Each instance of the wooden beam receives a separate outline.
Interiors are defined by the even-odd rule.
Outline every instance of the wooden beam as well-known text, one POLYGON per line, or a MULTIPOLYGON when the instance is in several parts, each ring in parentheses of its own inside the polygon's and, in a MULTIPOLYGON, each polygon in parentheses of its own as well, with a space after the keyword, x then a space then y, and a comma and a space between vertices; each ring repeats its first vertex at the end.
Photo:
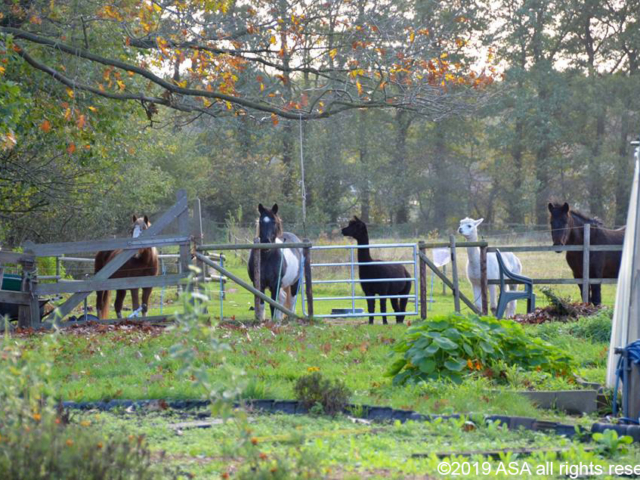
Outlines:
POLYGON ((135 277, 100 279, 90 279, 79 282, 69 282, 37 285, 36 293, 39 295, 48 295, 66 293, 88 292, 112 290, 128 290, 134 288, 142 288, 175 285, 188 277, 188 274, 178 275, 143 276, 135 277))
MULTIPOLYGON (((313 318, 314 314, 313 295, 312 285, 311 250, 309 247, 303 249, 304 267, 304 276, 305 290, 307 301, 307 313, 309 318, 313 318)), ((305 243, 310 243, 308 239, 305 238, 305 243)))
MULTIPOLYGON (((536 279, 532 279, 533 284, 538 285, 569 285, 582 284, 583 279, 548 279, 544 278, 540 279, 536 279)), ((589 279, 589 284, 616 284, 618 279, 607 278, 603 279, 599 278, 593 278, 589 279)), ((499 280, 489 280, 487 284, 495 285, 499 285, 499 280)), ((511 280, 505 280, 505 283, 510 284, 522 284, 511 280)))
POLYGON ((29 305, 30 301, 30 294, 27 292, 10 291, 6 290, 0 290, 0 303, 16 304, 21 305, 29 305))
MULTIPOLYGON (((447 286, 454 292, 455 288, 453 284, 438 268, 425 254, 419 253, 420 258, 426 263, 429 267, 443 282, 447 286)), ((475 313, 479 315, 480 313, 473 302, 472 302, 460 291, 460 299, 475 313)))
POLYGON ((489 306, 488 305, 487 291, 488 287, 487 264, 487 247, 480 247, 480 260, 481 274, 480 283, 481 293, 481 297, 482 315, 488 315, 489 306))
POLYGON ((591 232, 589 223, 585 223, 583 229, 584 227, 583 238, 583 262, 582 295, 582 299, 583 303, 589 303, 589 283, 590 261, 590 253, 589 249, 590 243, 590 232, 591 232))
POLYGON ((30 260, 35 261, 35 256, 31 254, 27 253, 16 252, 10 251, 0 250, 0 264, 17 264, 24 260, 30 260))
MULTIPOLYGON (((191 237, 182 235, 157 235, 152 238, 147 235, 143 236, 142 234, 136 238, 122 238, 95 240, 76 242, 41 244, 35 244, 33 247, 34 254, 39 257, 60 256, 69 253, 76 253, 93 252, 122 249, 125 250, 136 250, 149 247, 160 247, 168 245, 176 245, 188 244, 191 237)), ((74 258, 74 261, 85 261, 89 262, 90 259, 86 259, 78 260, 77 257, 61 257, 67 261, 73 261, 68 258, 74 258)), ((153 228, 156 224, 155 223, 149 228, 153 228)))
POLYGON ((282 312, 293 318, 299 318, 299 316, 294 312, 283 306, 258 290, 251 285, 227 270, 207 258, 199 253, 196 253, 196 257, 222 274, 235 282, 239 285, 282 312))
POLYGON ((449 247, 451 252, 452 274, 454 298, 454 307, 456 312, 460 313, 460 296, 457 266, 456 244, 455 235, 451 234, 449 238, 450 242, 449 247))
MULTIPOLYGON (((253 285, 256 290, 260 290, 261 282, 261 251, 256 249, 252 251, 254 260, 254 264, 253 275, 254 279, 253 281, 253 285)), ((254 298, 254 313, 256 321, 262 321, 262 304, 259 296, 255 295, 254 298)), ((257 236, 254 240, 254 245, 259 245, 261 240, 257 236)))
MULTIPOLYGON (((424 261, 419 257, 420 264, 419 265, 419 276, 420 282, 419 286, 420 300, 420 318, 424 321, 427 317, 427 284, 426 265, 424 261)), ((421 241, 418 245, 419 251, 423 256, 426 256, 426 250, 425 243, 421 241)))

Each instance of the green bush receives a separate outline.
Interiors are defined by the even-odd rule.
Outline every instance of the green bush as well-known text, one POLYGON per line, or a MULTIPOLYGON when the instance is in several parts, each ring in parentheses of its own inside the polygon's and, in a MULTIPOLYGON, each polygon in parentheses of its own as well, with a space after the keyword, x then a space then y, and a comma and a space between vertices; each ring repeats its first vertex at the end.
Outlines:
POLYGON ((508 365, 514 365, 525 370, 538 370, 560 375, 567 375, 574 366, 574 360, 560 349, 526 333, 522 326, 510 320, 498 320, 490 317, 466 316, 452 314, 412 325, 400 340, 393 345, 393 352, 403 355, 393 363, 387 375, 393 377, 394 384, 399 384, 444 378, 460 383, 465 375, 490 369, 499 362, 508 365))
POLYGON ((153 464, 150 451, 145 447, 144 439, 140 437, 105 439, 86 422, 79 424, 64 425, 57 417, 48 413, 34 413, 30 417, 22 416, 7 422, 6 418, 0 419, 0 428, 2 435, 0 442, 0 478, 8 480, 31 479, 58 479, 70 480, 101 479, 143 480, 159 478, 157 469, 153 464))
POLYGON ((159 467, 152 465, 151 456, 141 437, 130 438, 120 435, 106 439, 86 421, 78 423, 69 421, 63 411, 58 411, 53 398, 54 392, 49 382, 53 355, 57 348, 56 335, 44 335, 41 348, 29 348, 24 344, 13 342, 7 335, 0 348, 0 478, 4 480, 43 479, 70 480, 104 480, 108 479, 137 480, 159 478, 159 467))
POLYGON ((307 408, 312 412, 323 413, 329 415, 335 415, 339 413, 347 406, 351 393, 342 381, 337 380, 332 381, 323 377, 320 372, 313 372, 298 379, 294 388, 294 392, 297 399, 307 408))
POLYGON ((586 339, 598 343, 606 343, 610 341, 612 325, 612 314, 611 310, 604 309, 595 315, 581 318, 576 322, 569 325, 569 333, 573 336, 586 339))

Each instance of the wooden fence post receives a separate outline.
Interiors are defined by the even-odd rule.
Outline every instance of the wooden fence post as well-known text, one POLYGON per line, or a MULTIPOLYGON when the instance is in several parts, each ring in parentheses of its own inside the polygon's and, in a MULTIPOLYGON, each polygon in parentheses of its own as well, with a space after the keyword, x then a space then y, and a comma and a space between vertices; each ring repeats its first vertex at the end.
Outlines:
POLYGON ((590 224, 585 222, 584 227, 583 252, 583 267, 582 290, 582 297, 583 303, 589 303, 589 290, 590 268, 590 224))
MULTIPOLYGON (((192 232, 195 250, 203 243, 203 234, 201 210, 201 203, 199 198, 196 198, 194 203, 193 226, 193 232, 192 232)), ((203 288, 204 288, 206 276, 206 267, 203 262, 196 258, 195 260, 196 264, 200 271, 199 277, 203 288)))
POLYGON ((480 247, 481 287, 481 297, 482 315, 488 315, 488 306, 487 291, 488 287, 487 266, 487 247, 480 247))
MULTIPOLYGON (((310 247, 303 248, 304 264, 304 275, 305 291, 307 302, 307 314, 310 319, 313 319, 314 313, 312 283, 311 253, 310 247)), ((306 237, 303 241, 306 243, 311 242, 306 237)))
MULTIPOLYGON (((191 262, 191 246, 188 244, 184 244, 179 246, 179 252, 180 256, 179 260, 183 273, 189 273, 189 266, 191 262)), ((190 236, 191 234, 189 224, 189 209, 185 208, 183 212, 179 214, 177 219, 179 234, 183 236, 190 236)), ((180 202, 183 198, 186 200, 187 195, 185 190, 182 189, 177 192, 177 201, 180 202)))
MULTIPOLYGON (((261 273, 261 250, 257 249, 252 250, 254 261, 254 267, 253 272, 254 282, 254 287, 258 290, 260 290, 261 282, 260 271, 261 273)), ((254 302, 255 318, 258 322, 262 320, 261 304, 261 300, 258 296, 254 296, 254 302)), ((259 244, 261 239, 257 236, 254 240, 254 244, 259 244)))
MULTIPOLYGON (((426 265, 420 256, 418 256, 419 266, 419 272, 420 304, 420 316, 423 321, 427 318, 427 284, 426 265)), ((424 242, 420 241, 418 245, 419 252, 426 256, 426 248, 424 242)))
POLYGON ((19 313, 18 326, 21 328, 36 328, 40 322, 40 314, 38 298, 34 293, 35 287, 37 285, 36 268, 36 260, 34 256, 33 258, 22 258, 20 262, 22 269, 22 278, 21 291, 30 295, 29 304, 19 306, 19 313))
POLYGON ((454 305, 456 313, 460 313, 460 295, 458 277, 457 265, 456 244, 455 235, 451 234, 449 238, 449 244, 451 253, 452 273, 452 277, 454 288, 454 305))

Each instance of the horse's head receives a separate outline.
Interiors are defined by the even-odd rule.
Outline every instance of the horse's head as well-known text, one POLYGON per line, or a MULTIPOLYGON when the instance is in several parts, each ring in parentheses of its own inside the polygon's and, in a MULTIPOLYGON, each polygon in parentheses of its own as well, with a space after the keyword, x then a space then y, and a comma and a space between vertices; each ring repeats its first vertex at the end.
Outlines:
POLYGON ((282 226, 282 222, 280 218, 277 214, 278 210, 278 205, 275 203, 271 209, 266 208, 261 204, 259 204, 258 209, 260 215, 259 222, 259 235, 261 243, 275 243, 276 238, 281 237, 283 233, 282 226))
POLYGON ((132 238, 136 238, 140 236, 142 232, 150 227, 151 225, 147 216, 139 217, 133 214, 132 221, 131 234, 132 238))
POLYGON ((352 220, 350 220, 348 225, 341 230, 343 236, 351 237, 356 239, 361 238, 365 235, 367 235, 367 231, 366 224, 362 221, 355 215, 352 220))
POLYGON ((464 236, 468 240, 474 241, 478 239, 477 232, 477 227, 483 222, 483 218, 476 220, 468 217, 461 220, 458 229, 458 233, 464 236))
POLYGON ((549 203, 548 207, 550 214, 550 221, 551 233, 553 244, 557 246, 566 244, 569 238, 571 232, 572 222, 569 204, 565 202, 562 206, 558 203, 549 203))

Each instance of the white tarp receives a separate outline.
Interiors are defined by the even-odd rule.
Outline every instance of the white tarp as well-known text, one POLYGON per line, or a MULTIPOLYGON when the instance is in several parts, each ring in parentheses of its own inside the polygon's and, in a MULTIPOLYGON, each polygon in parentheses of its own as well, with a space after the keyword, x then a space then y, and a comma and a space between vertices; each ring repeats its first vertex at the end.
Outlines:
POLYGON ((449 248, 436 248, 432 249, 433 257, 434 264, 439 268, 451 262, 451 252, 449 248))
POLYGON ((612 326, 612 331, 607 368, 606 383, 608 387, 615 387, 615 374, 618 358, 614 353, 615 347, 624 347, 640 337, 640 318, 638 318, 638 309, 640 305, 638 278, 638 268, 640 268, 640 260, 638 256, 638 251, 640 244, 637 240, 638 232, 638 216, 640 212, 638 204, 640 167, 640 146, 635 150, 635 168, 628 212, 622 257, 617 286, 615 305, 612 326))

